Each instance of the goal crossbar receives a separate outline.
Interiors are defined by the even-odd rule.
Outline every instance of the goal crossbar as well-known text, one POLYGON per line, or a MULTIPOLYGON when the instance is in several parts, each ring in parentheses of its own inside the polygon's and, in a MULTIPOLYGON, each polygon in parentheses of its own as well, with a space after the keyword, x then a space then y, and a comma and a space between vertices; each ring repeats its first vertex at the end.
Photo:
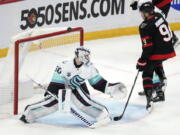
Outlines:
POLYGON ((70 28, 66 30, 62 30, 55 32, 53 32, 45 34, 40 35, 27 38, 21 39, 15 41, 15 46, 14 61, 15 65, 14 63, 14 100, 13 98, 14 102, 13 104, 14 110, 13 108, 14 112, 14 115, 18 114, 18 97, 19 93, 18 95, 19 83, 19 44, 26 42, 33 41, 39 39, 47 38, 49 37, 53 37, 58 35, 71 33, 74 32, 79 32, 80 34, 80 46, 83 46, 84 42, 84 31, 82 27, 77 27, 75 28, 70 28))

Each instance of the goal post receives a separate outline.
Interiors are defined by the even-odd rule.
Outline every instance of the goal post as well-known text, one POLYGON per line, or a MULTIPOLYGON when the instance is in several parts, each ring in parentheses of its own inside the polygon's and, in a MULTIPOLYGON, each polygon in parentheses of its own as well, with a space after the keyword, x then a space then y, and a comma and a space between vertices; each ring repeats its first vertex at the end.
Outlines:
MULTIPOLYGON (((1 84, 0 89, 0 116, 1 118, 2 105, 6 107, 6 105, 10 103, 12 107, 10 112, 15 115, 19 113, 19 100, 22 103, 21 99, 26 99, 32 96, 26 96, 32 94, 29 89, 34 88, 29 86, 33 85, 31 80, 28 81, 32 83, 21 82, 22 74, 24 75, 24 65, 30 65, 30 68, 28 68, 28 72, 32 70, 35 75, 41 72, 41 64, 44 64, 41 59, 45 59, 52 56, 51 52, 47 52, 54 50, 60 53, 64 53, 62 56, 65 54, 65 51, 68 47, 70 53, 71 47, 64 45, 72 45, 73 47, 78 46, 84 46, 84 31, 82 27, 73 27, 75 28, 65 27, 61 28, 57 27, 58 28, 52 28, 32 29, 18 34, 12 37, 7 57, 3 65, 2 72, 3 79, 0 83, 1 84), (37 57, 41 56, 43 52, 43 58, 39 58, 36 62, 37 57), (37 70, 35 69, 40 68, 37 70)), ((51 62, 51 58, 48 59, 48 69, 53 71, 52 63, 54 64, 57 60, 56 61, 56 57, 60 58, 60 56, 54 52, 55 56, 54 57, 53 62, 51 62)), ((48 73, 43 76, 50 78, 50 73, 48 73)), ((10 108, 4 109, 3 114, 10 108)), ((46 68, 42 70, 46 73, 46 68)), ((49 81, 45 82, 49 84, 49 81)), ((23 101, 23 105, 25 104, 23 101)))
POLYGON ((84 31, 82 27, 77 27, 75 28, 67 28, 67 30, 63 30, 55 32, 45 34, 32 37, 21 39, 20 39, 16 41, 15 42, 15 46, 14 61, 15 65, 14 63, 14 115, 18 114, 18 97, 19 81, 19 45, 22 43, 32 41, 39 39, 48 38, 46 37, 51 37, 59 35, 64 34, 75 32, 78 32, 78 30, 80 34, 79 38, 80 36, 79 43, 80 41, 80 46, 83 46, 84 42, 84 31))

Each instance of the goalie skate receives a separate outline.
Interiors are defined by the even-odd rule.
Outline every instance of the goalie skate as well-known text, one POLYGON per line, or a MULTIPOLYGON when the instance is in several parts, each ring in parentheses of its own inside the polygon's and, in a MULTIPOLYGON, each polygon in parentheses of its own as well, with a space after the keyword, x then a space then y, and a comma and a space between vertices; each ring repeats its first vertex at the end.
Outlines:
POLYGON ((30 123, 26 120, 25 115, 23 115, 18 119, 21 121, 27 124, 28 123, 30 123))

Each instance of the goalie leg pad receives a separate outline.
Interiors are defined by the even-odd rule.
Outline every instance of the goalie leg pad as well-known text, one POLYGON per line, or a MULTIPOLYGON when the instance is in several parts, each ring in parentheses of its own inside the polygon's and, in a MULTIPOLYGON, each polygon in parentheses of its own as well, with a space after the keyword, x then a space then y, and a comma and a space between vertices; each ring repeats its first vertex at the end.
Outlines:
POLYGON ((108 123, 110 121, 109 114, 109 113, 106 107, 103 105, 93 100, 88 96, 90 95, 88 95, 79 89, 74 91, 73 91, 71 99, 72 104, 73 104, 81 111, 87 115, 88 115, 96 119, 98 124, 99 122, 104 120, 105 119, 109 119, 109 121, 104 121, 106 122, 102 124, 104 124, 108 123))
POLYGON ((59 110, 64 113, 69 113, 70 112, 70 108, 71 104, 70 103, 71 99, 71 95, 72 91, 71 89, 65 89, 67 90, 64 89, 62 90, 60 90, 59 93, 59 106, 60 106, 59 110))
POLYGON ((22 116, 26 118, 25 119, 28 123, 32 123, 33 122, 37 119, 52 113, 58 110, 58 101, 53 97, 49 95, 47 96, 42 100, 36 103, 29 105, 26 107, 24 112, 22 116))

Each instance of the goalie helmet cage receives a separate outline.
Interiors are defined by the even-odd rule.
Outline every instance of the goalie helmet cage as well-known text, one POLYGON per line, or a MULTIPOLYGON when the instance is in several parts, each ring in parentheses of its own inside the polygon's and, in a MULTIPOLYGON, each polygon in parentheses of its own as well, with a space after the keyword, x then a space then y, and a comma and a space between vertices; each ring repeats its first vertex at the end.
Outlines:
POLYGON ((18 100, 19 98, 18 99, 19 93, 19 46, 22 42, 23 43, 36 40, 45 38, 52 37, 60 35, 65 34, 76 32, 79 32, 80 36, 79 34, 80 40, 79 38, 80 46, 83 46, 84 44, 84 31, 82 27, 77 27, 75 28, 67 28, 67 30, 62 30, 55 32, 44 34, 32 37, 21 39, 20 39, 16 41, 15 40, 14 59, 14 64, 15 62, 14 67, 14 89, 13 110, 14 115, 18 114, 18 100))

